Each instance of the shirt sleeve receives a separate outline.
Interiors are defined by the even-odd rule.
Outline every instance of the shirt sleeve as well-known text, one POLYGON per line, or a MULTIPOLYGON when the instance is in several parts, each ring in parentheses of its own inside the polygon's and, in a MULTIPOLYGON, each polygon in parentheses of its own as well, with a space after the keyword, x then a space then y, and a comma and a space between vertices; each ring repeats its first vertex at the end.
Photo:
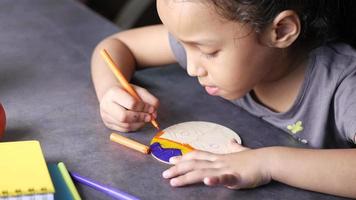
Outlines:
POLYGON ((335 117, 336 127, 340 133, 344 135, 348 141, 352 141, 356 145, 355 137, 356 133, 356 67, 354 63, 354 70, 347 70, 346 75, 341 81, 340 79, 340 84, 336 91, 335 96, 334 109, 335 113, 335 117))
POLYGON ((183 46, 175 39, 173 35, 169 33, 169 40, 170 46, 175 57, 179 64, 185 69, 186 69, 187 63, 186 53, 183 46))

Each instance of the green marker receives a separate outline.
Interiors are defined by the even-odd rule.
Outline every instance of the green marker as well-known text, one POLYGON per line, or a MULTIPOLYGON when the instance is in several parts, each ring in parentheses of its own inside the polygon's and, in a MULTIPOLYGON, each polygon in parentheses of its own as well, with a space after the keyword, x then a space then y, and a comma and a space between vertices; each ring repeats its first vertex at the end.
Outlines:
POLYGON ((80 197, 78 192, 70 176, 68 171, 63 162, 59 162, 58 165, 58 167, 71 193, 74 200, 81 200, 81 197, 80 197))

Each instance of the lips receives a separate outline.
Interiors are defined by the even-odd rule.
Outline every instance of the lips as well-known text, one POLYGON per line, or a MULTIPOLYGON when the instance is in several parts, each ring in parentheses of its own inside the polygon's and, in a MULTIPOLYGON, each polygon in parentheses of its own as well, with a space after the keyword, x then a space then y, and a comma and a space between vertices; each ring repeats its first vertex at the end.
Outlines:
POLYGON ((213 96, 217 96, 220 89, 217 87, 213 85, 211 85, 207 83, 203 80, 199 78, 198 77, 199 82, 205 89, 208 94, 213 96))
POLYGON ((214 86, 204 86, 206 91, 207 91, 208 94, 215 96, 218 94, 219 90, 219 88, 214 86))

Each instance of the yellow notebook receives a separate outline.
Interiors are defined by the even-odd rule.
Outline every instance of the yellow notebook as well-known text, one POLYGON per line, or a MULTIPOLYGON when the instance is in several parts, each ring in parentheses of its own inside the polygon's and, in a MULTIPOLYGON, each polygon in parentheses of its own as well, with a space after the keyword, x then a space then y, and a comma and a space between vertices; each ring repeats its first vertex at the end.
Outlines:
POLYGON ((18 142, 0 142, 0 197, 32 195, 41 194, 54 194, 54 189, 40 145, 39 141, 20 141, 18 142))

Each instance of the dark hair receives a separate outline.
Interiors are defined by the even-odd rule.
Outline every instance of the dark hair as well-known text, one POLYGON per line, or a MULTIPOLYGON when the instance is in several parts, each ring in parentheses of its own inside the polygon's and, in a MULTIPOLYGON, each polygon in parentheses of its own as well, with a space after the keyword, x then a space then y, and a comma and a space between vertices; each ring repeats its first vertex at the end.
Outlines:
POLYGON ((344 42, 350 44, 355 48, 356 44, 356 0, 209 0, 223 17, 229 20, 233 20, 249 24, 254 28, 256 32, 261 32, 278 14, 284 10, 294 10, 299 16, 301 23, 301 33, 296 42, 297 45, 301 45, 313 48, 322 45, 335 42, 344 42))

